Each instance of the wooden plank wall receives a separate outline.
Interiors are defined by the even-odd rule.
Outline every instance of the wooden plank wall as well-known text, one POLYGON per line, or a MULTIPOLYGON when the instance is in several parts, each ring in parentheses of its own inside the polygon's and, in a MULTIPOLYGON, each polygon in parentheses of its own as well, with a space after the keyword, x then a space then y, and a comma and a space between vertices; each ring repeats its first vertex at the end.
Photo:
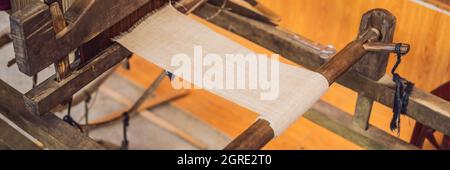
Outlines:
MULTIPOLYGON (((373 8, 385 8, 392 12, 397 18, 397 28, 394 42, 403 42, 412 44, 412 50, 405 60, 399 71, 403 76, 416 83, 419 88, 429 91, 450 79, 450 16, 432 10, 408 0, 275 0, 262 0, 262 2, 280 14, 284 20, 280 23, 283 27, 321 43, 334 45, 339 51, 357 35, 361 16, 367 11, 373 8)), ((254 121, 257 115, 232 103, 201 90, 196 90, 188 97, 174 103, 184 110, 192 113, 200 119, 223 131, 232 137, 237 136, 254 121)), ((265 149, 361 149, 361 148, 319 126, 304 119, 300 119, 285 133, 268 145, 265 149)), ((148 85, 150 80, 159 73, 155 66, 138 57, 134 57, 132 61, 133 68, 130 72, 120 69, 121 74, 125 75, 143 85, 148 85)), ((346 112, 353 113, 357 95, 354 92, 336 84, 332 89, 323 99, 335 105, 346 112)), ((389 108, 376 104, 373 109, 371 123, 387 131, 392 114, 389 108)), ((210 26, 214 29, 260 53, 270 53, 270 52, 252 43, 218 28, 210 26)), ((401 139, 409 140, 415 122, 403 117, 401 139)), ((171 87, 166 81, 164 87, 158 90, 159 94, 166 91, 171 87)), ((389 68, 393 65, 394 57, 391 57, 389 68)))

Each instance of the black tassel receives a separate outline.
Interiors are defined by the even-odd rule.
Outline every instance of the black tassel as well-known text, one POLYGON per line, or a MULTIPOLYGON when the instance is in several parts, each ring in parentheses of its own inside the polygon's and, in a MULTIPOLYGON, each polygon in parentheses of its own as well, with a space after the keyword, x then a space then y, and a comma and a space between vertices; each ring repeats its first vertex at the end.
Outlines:
POLYGON ((393 118, 390 124, 390 127, 391 131, 397 131, 399 135, 400 133, 400 120, 401 114, 405 114, 407 112, 407 108, 409 103, 409 97, 411 94, 414 87, 414 84, 406 80, 396 73, 396 70, 401 63, 402 56, 405 54, 401 53, 401 52, 400 48, 403 44, 396 44, 397 61, 392 70, 393 78, 394 83, 395 82, 396 86, 394 100, 393 114, 394 112, 393 118))

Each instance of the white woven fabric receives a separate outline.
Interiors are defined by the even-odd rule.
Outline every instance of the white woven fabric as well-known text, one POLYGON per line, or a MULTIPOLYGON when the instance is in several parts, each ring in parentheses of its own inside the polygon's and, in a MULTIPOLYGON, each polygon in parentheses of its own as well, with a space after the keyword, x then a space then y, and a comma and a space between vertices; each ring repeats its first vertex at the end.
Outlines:
MULTIPOLYGON (((203 81, 181 74, 177 74, 177 67, 171 66, 172 56, 182 53, 192 56, 191 60, 194 60, 194 46, 201 46, 203 49, 203 53, 213 53, 221 55, 224 62, 226 59, 226 54, 248 54, 253 52, 244 47, 211 30, 205 26, 190 18, 180 13, 171 6, 167 6, 156 13, 147 18, 129 33, 116 40, 119 43, 133 52, 153 63, 196 85, 202 85, 203 81)), ((253 111, 261 114, 260 117, 270 122, 275 134, 279 135, 291 125, 296 120, 300 117, 325 93, 329 86, 328 81, 320 74, 304 69, 281 63, 279 63, 279 97, 275 100, 261 100, 261 94, 266 91, 263 89, 220 89, 204 87, 204 89, 253 111)), ((225 65, 225 69, 231 66, 225 65)))

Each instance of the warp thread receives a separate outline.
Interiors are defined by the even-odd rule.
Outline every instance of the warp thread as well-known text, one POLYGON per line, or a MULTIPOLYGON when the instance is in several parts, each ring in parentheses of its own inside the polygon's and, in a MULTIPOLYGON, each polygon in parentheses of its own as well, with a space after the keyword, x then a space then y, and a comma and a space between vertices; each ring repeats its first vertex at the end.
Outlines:
POLYGON ((402 57, 406 54, 401 52, 400 48, 401 48, 402 44, 400 43, 401 44, 397 44, 395 49, 397 56, 397 61, 393 68, 391 72, 393 75, 393 81, 395 82, 396 86, 394 100, 393 114, 393 118, 390 124, 390 127, 391 131, 397 131, 398 134, 400 134, 400 115, 406 113, 409 102, 409 98, 411 94, 414 87, 414 85, 412 82, 408 81, 400 76, 396 71, 402 61, 402 57))

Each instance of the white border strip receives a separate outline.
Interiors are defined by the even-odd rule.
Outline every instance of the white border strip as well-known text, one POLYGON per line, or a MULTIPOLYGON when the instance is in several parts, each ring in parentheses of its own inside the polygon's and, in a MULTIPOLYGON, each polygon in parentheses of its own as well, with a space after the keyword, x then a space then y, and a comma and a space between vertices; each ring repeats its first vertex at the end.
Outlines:
POLYGON ((437 6, 430 3, 426 2, 422 0, 411 0, 411 1, 423 6, 433 10, 447 15, 450 16, 450 11, 448 11, 437 6))
POLYGON ((39 141, 28 133, 19 127, 14 123, 8 119, 3 115, 0 112, 0 119, 2 120, 12 127, 20 133, 25 137, 34 143, 39 147, 44 148, 44 144, 39 141))

